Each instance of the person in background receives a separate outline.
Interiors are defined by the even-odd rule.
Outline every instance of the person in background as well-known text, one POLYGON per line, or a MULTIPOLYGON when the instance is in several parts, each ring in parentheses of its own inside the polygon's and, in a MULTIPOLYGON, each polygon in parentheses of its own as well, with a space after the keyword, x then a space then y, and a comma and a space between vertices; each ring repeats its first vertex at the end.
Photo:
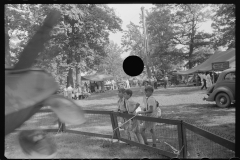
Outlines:
POLYGON ((201 85, 200 82, 201 84, 201 79, 199 75, 197 75, 197 82, 200 84, 197 86, 201 86, 201 85))
POLYGON ((84 86, 87 90, 88 92, 88 88, 89 88, 87 83, 85 81, 84 86))
POLYGON ((155 76, 154 79, 154 88, 157 89, 157 80, 155 76))
POLYGON ((164 87, 166 90, 168 82, 168 78, 167 75, 165 75, 164 80, 164 87))
POLYGON ((73 89, 70 84, 68 88, 67 87, 68 97, 70 99, 72 99, 72 93, 73 89))
POLYGON ((95 86, 93 81, 91 84, 91 92, 94 93, 95 91, 95 86))
POLYGON ((93 93, 94 89, 93 88, 93 84, 94 83, 90 82, 89 89, 90 93, 93 93))
POLYGON ((77 98, 77 88, 73 88, 73 96, 74 94, 73 99, 76 100, 77 98))
POLYGON ((99 81, 98 84, 98 91, 101 92, 101 81, 99 81))
POLYGON ((77 94, 78 92, 77 97, 79 101, 82 97, 82 85, 79 85, 77 88, 77 94))
POLYGON ((82 92, 82 97, 83 99, 87 99, 91 94, 90 93, 85 90, 87 89, 83 89, 82 92))
POLYGON ((130 87, 129 80, 127 78, 126 83, 126 88, 129 89, 130 87))
POLYGON ((72 88, 72 99, 75 99, 75 88, 72 88))
MULTIPOLYGON (((203 87, 202 85, 201 90, 204 88, 208 89, 207 88, 206 83, 206 77, 203 73, 202 77, 203 81, 203 87)), ((207 76, 207 73, 206 74, 207 76)))
POLYGON ((101 86, 102 93, 103 92, 105 92, 104 81, 102 81, 101 86))
POLYGON ((203 75, 204 74, 200 73, 198 75, 200 78, 201 84, 201 88, 204 84, 203 79, 203 75))
POLYGON ((94 82, 94 90, 96 94, 98 89, 97 83, 98 82, 94 82))
POLYGON ((206 75, 206 87, 209 88, 212 86, 212 82, 211 77, 209 72, 207 72, 206 75))
POLYGON ((68 91, 66 86, 64 89, 64 97, 68 97, 68 91))
POLYGON ((115 81, 113 79, 111 82, 112 86, 112 90, 114 90, 115 86, 115 81))

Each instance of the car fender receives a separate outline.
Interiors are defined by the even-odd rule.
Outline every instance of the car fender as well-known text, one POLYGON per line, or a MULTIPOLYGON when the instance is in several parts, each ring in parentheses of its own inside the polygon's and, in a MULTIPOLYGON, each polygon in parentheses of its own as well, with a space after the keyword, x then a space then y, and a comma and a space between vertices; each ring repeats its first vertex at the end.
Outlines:
POLYGON ((209 96, 213 95, 215 101, 215 99, 218 93, 223 92, 227 93, 229 96, 231 101, 235 100, 234 99, 233 95, 229 88, 227 87, 218 87, 220 88, 215 89, 211 95, 209 96))

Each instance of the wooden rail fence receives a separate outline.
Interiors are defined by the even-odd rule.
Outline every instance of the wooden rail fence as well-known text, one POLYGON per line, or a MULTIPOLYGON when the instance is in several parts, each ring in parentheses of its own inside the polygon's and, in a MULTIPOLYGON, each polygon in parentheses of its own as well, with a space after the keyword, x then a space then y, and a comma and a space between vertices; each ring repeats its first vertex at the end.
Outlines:
MULTIPOLYGON (((187 148, 188 144, 188 140, 186 132, 188 130, 222 146, 229 150, 235 152, 235 143, 204 130, 180 120, 165 119, 140 116, 136 116, 135 119, 145 121, 155 122, 160 123, 165 125, 166 124, 175 126, 177 129, 177 133, 178 153, 174 152, 172 152, 142 144, 132 141, 128 140, 128 139, 121 136, 119 128, 114 132, 113 140, 114 139, 119 140, 126 143, 146 149, 147 149, 158 152, 158 153, 167 157, 173 158, 174 157, 183 158, 187 158, 188 152, 187 148)), ((116 128, 118 127, 118 117, 129 118, 133 117, 133 115, 125 114, 117 112, 109 111, 84 110, 86 115, 89 114, 110 116, 111 122, 112 131, 116 128)), ((100 137, 105 138, 112 138, 112 135, 110 134, 90 133, 92 132, 79 131, 71 129, 68 129, 65 124, 60 124, 59 122, 58 127, 58 129, 45 129, 45 131, 50 132, 64 132, 84 135, 100 137)), ((42 109, 38 112, 44 113, 49 112, 53 112, 49 109, 42 109)), ((81 128, 81 124, 79 127, 81 128)), ((22 130, 21 128, 18 130, 22 130)))

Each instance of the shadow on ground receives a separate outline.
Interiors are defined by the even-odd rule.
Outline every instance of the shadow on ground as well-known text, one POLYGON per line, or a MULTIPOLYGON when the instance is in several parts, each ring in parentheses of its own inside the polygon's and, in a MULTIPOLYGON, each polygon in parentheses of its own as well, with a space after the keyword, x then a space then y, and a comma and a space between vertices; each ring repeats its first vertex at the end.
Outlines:
POLYGON ((191 103, 193 104, 182 104, 167 106, 162 106, 162 117, 165 118, 181 120, 207 130, 211 131, 211 132, 228 139, 232 141, 235 137, 235 107, 236 106, 232 105, 228 108, 220 108, 218 107, 214 104, 197 104, 191 103))
MULTIPOLYGON (((52 134, 53 139, 54 138, 57 145, 57 153, 53 159, 64 158, 95 158, 133 158, 141 159, 146 157, 151 158, 166 158, 154 152, 149 151, 135 147, 128 146, 124 143, 115 142, 110 146, 110 141, 105 139, 87 136, 75 134, 67 133, 63 133, 56 135, 52 134)), ((7 137, 5 145, 5 157, 12 159, 23 159, 27 158, 22 152, 18 143, 16 139, 17 134, 12 134, 7 137), (11 144, 13 145, 6 145, 11 144)))

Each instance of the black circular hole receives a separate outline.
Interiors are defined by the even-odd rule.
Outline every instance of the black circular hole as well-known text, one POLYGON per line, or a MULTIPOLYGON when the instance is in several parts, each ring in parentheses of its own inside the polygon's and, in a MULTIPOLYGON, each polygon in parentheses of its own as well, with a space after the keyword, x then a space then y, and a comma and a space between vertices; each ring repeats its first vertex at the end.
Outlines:
POLYGON ((137 76, 141 74, 144 68, 144 64, 142 59, 140 57, 133 55, 131 56, 129 56, 124 60, 123 65, 123 69, 126 74, 130 76, 137 76))

